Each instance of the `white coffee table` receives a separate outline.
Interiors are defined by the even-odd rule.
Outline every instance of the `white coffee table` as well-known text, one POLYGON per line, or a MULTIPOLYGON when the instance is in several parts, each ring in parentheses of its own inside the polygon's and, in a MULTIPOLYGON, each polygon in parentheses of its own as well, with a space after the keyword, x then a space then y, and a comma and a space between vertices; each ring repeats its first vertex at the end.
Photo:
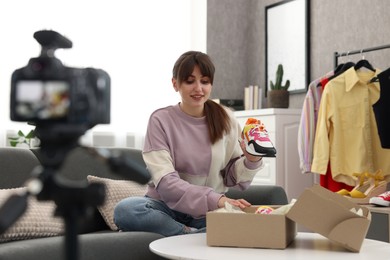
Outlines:
POLYGON ((254 259, 259 260, 263 256, 273 260, 285 259, 292 260, 314 260, 336 260, 340 259, 345 260, 368 260, 372 259, 377 260, 386 260, 390 259, 390 244, 385 242, 367 239, 364 240, 362 247, 359 253, 350 252, 339 245, 316 233, 311 233, 299 232, 293 242, 285 249, 270 249, 248 248, 218 247, 211 247, 207 246, 206 237, 206 233, 176 236, 164 238, 154 241, 148 247, 156 254, 169 259, 191 259, 202 260, 206 259, 237 260, 249 260, 254 259))

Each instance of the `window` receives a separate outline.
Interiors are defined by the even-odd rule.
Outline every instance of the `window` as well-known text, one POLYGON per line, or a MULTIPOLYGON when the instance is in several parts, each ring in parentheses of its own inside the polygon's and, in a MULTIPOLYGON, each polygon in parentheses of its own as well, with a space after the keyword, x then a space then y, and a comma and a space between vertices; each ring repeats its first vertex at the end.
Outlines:
POLYGON ((5 129, 22 129, 29 126, 25 123, 11 122, 9 118, 10 78, 14 70, 25 66, 30 58, 39 55, 40 47, 33 37, 35 31, 46 29, 55 30, 73 41, 73 48, 57 51, 56 55, 65 65, 73 67, 91 67, 104 69, 111 75, 111 124, 95 126, 94 130, 144 133, 150 113, 160 107, 173 104, 179 101, 179 96, 173 89, 171 83, 171 73, 173 65, 178 56, 189 49, 206 52, 206 0, 170 0, 166 1, 156 0, 128 1, 84 0, 55 1, 51 0, 21 0, 17 1, 1 1, 0 6, 0 32, 2 36, 0 52, 0 119, 2 123, 0 146, 4 146, 5 129))

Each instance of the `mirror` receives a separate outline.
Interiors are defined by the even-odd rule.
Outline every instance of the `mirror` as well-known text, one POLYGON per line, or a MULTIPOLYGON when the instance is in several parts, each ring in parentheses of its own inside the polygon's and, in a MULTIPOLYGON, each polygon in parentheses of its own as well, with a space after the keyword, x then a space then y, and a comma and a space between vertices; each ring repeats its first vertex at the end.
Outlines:
POLYGON ((309 7, 309 0, 286 0, 265 7, 265 30, 266 34, 265 39, 265 80, 266 92, 270 87, 270 80, 275 81, 275 77, 278 64, 282 64, 284 70, 283 83, 288 79, 290 82, 289 92, 292 94, 306 92, 310 77, 310 57, 309 52, 310 48, 309 7))

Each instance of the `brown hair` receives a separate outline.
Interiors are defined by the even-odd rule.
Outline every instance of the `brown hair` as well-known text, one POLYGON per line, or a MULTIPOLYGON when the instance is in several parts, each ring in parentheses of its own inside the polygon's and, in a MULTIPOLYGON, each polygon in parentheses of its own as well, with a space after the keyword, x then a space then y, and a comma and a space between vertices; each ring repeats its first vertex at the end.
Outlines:
MULTIPOLYGON (((195 51, 188 51, 181 55, 178 59, 174 65, 173 70, 173 77, 177 80, 179 84, 184 81, 192 74, 193 70, 196 65, 198 66, 203 76, 206 76, 210 78, 210 83, 213 84, 215 69, 214 65, 209 56, 201 52, 195 51)), ((205 111, 206 120, 208 125, 209 135, 210 140, 212 144, 216 143, 220 139, 222 138, 224 133, 228 133, 231 129, 231 125, 229 116, 225 108, 211 100, 207 100, 204 107, 205 111)))

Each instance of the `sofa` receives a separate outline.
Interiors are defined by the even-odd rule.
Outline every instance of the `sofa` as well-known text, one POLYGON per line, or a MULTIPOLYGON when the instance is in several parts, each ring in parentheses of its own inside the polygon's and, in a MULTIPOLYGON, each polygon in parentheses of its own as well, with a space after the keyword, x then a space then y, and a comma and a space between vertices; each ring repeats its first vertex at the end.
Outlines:
MULTIPOLYGON (((118 201, 124 197, 142 195, 145 190, 146 186, 127 179, 113 171, 104 159, 97 157, 84 148, 78 147, 68 153, 55 175, 76 185, 89 185, 93 183, 102 183, 105 187, 105 200, 102 205, 86 208, 84 217, 79 219, 77 227, 77 245, 78 259, 84 260, 88 259, 99 260, 113 259, 117 260, 134 259, 163 259, 149 250, 149 243, 164 236, 158 234, 146 232, 118 232, 112 218, 113 208, 118 201)), ((37 200, 35 196, 28 196, 28 208, 20 218, 0 236, 0 260, 59 259, 67 259, 65 246, 64 223, 62 218, 54 215, 56 207, 55 202, 37 200)), ((31 180, 33 169, 42 164, 39 149, 32 149, 8 147, 1 147, 0 152, 0 206, 4 203, 12 193, 24 191, 27 180, 31 180)), ((244 191, 229 189, 227 196, 234 198, 244 198, 254 205, 283 205, 288 203, 285 191, 280 186, 266 185, 255 185, 244 191)), ((121 152, 126 158, 145 168, 141 150, 129 148, 107 148, 112 152, 121 152)))

